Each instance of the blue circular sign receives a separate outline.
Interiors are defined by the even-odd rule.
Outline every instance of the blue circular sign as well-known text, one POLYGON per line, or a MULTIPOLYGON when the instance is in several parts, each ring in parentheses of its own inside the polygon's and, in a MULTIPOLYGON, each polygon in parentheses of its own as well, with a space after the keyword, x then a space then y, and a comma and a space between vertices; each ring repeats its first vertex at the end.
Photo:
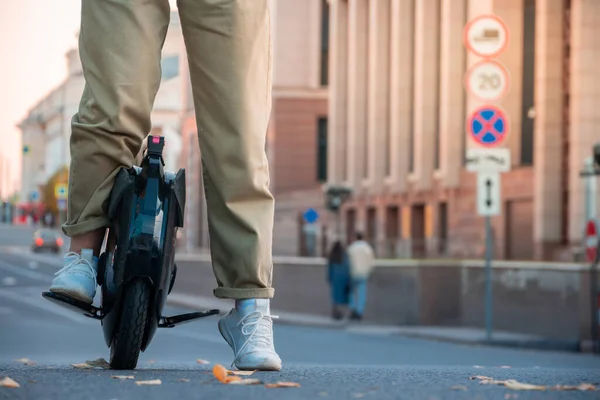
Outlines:
POLYGON ((484 106, 477 109, 472 113, 468 124, 471 137, 478 143, 486 147, 495 147, 502 143, 508 135, 508 122, 505 113, 499 108, 495 106, 484 106))
POLYGON ((319 217, 319 216, 318 212, 314 209, 312 208, 308 208, 303 215, 304 219, 307 223, 313 223, 317 221, 319 217))

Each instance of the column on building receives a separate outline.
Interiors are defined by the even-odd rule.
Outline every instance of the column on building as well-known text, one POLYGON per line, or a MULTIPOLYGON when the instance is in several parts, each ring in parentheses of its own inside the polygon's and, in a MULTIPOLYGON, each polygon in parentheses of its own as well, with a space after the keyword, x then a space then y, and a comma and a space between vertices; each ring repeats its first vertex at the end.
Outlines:
POLYGON ((330 132, 328 151, 328 178, 331 183, 339 184, 348 180, 347 172, 348 130, 347 98, 348 94, 348 2, 343 0, 330 0, 330 31, 329 85, 329 128, 330 132))
POLYGON ((414 77, 415 90, 414 97, 414 167, 413 171, 415 188, 422 190, 426 190, 431 188, 435 159, 435 138, 438 127, 439 83, 439 58, 440 28, 439 24, 440 0, 420 0, 416 2, 415 23, 416 36, 415 40, 414 77))
POLYGON ((406 188, 407 177, 409 173, 410 155, 412 151, 410 137, 413 128, 414 108, 413 98, 414 88, 413 74, 414 70, 414 49, 415 31, 414 27, 415 7, 415 0, 391 0, 391 38, 392 36, 390 55, 390 85, 391 89, 390 100, 390 145, 389 149, 391 165, 386 180, 393 192, 403 192, 406 188))
POLYGON ((347 114, 348 136, 347 168, 348 172, 348 182, 358 189, 366 176, 368 161, 366 148, 367 138, 367 104, 368 40, 368 21, 369 13, 368 0, 354 0, 348 2, 349 11, 348 30, 348 93, 347 114))
POLYGON ((465 72, 466 50, 462 41, 463 30, 466 23, 467 0, 441 0, 441 38, 440 48, 441 52, 440 69, 440 112, 439 116, 440 154, 440 167, 443 187, 458 187, 463 157, 463 135, 465 135, 465 90, 463 84, 463 79, 465 72))
POLYGON ((564 0, 538 0, 536 6, 535 90, 534 101, 535 116, 534 169, 534 241, 536 245, 536 258, 545 258, 547 244, 558 243, 561 239, 562 217, 561 219, 562 200, 561 172, 563 161, 563 60, 564 56, 563 36, 564 0))
POLYGON ((390 160, 389 146, 390 122, 390 74, 389 70, 390 48, 390 17, 391 5, 390 0, 369 1, 368 42, 368 58, 369 62, 368 69, 368 143, 368 172, 367 176, 370 192, 380 193, 390 160))
POLYGON ((500 103, 506 114, 509 121, 508 127, 509 129, 507 138, 504 145, 510 149, 511 153, 511 161, 514 166, 519 166, 521 158, 521 122, 522 116, 523 42, 524 0, 494 0, 493 13, 503 19, 509 30, 509 41, 507 46, 503 53, 498 56, 497 60, 503 64, 507 69, 510 75, 510 86, 508 91, 500 103))
POLYGON ((584 227, 585 211, 584 181, 579 175, 584 159, 591 156, 594 143, 600 142, 600 135, 597 130, 600 125, 600 88, 598 75, 600 60, 600 3, 596 0, 571 0, 570 98, 569 155, 570 160, 569 191, 569 238, 572 243, 580 244, 584 227))

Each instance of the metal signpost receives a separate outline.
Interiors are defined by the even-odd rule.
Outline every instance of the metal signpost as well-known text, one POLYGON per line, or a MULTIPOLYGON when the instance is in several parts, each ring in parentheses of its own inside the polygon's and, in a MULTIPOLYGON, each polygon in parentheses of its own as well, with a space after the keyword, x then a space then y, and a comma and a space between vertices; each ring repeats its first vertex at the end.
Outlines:
POLYGON ((494 245, 492 232, 491 217, 500 215, 502 207, 500 173, 510 171, 511 165, 510 149, 501 147, 509 133, 508 114, 496 105, 486 103, 500 101, 508 91, 509 73, 503 65, 491 58, 498 56, 508 45, 509 33, 505 23, 495 15, 481 15, 468 22, 463 33, 464 45, 476 56, 483 58, 468 70, 465 76, 465 87, 471 96, 485 103, 471 111, 467 123, 467 133, 471 141, 471 148, 467 148, 466 167, 468 171, 477 173, 477 213, 485 218, 485 319, 486 339, 491 341, 493 328, 493 285, 492 264, 494 245))
POLYGON ((584 244, 586 259, 590 264, 590 287, 591 309, 591 317, 592 325, 591 330, 594 347, 593 352, 600 353, 600 293, 598 289, 598 264, 600 260, 600 242, 599 238, 600 226, 594 216, 595 212, 595 208, 593 205, 595 198, 588 198, 594 196, 595 188, 593 180, 600 175, 600 144, 595 144, 593 151, 593 157, 586 160, 586 168, 580 172, 580 176, 586 178, 586 216, 588 219, 585 228, 585 240, 584 244))
POLYGON ((306 236, 307 248, 309 256, 314 256, 316 248, 316 239, 318 231, 318 228, 316 224, 319 218, 318 212, 314 208, 309 208, 304 212, 303 217, 306 224, 304 225, 303 230, 306 236))
POLYGON ((64 213, 67 209, 68 187, 66 184, 59 183, 55 185, 54 191, 55 197, 57 201, 57 207, 59 211, 59 223, 61 223, 65 220, 64 213))

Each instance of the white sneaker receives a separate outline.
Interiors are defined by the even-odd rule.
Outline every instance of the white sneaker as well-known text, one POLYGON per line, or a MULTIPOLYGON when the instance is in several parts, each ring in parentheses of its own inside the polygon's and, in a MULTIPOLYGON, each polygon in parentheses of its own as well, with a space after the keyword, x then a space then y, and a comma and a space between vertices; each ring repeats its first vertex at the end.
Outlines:
POLYGON ((218 327, 221 334, 233 350, 235 359, 232 364, 240 370, 280 371, 282 363, 274 348, 272 318, 270 314, 268 299, 248 299, 246 300, 236 301, 236 307, 218 321, 218 327))
POLYGON ((98 261, 97 257, 93 256, 93 251, 90 249, 82 249, 81 255, 75 252, 70 252, 64 255, 64 262, 65 266, 57 272, 49 290, 54 293, 62 294, 69 297, 91 304, 95 295, 97 286, 97 267, 98 261))

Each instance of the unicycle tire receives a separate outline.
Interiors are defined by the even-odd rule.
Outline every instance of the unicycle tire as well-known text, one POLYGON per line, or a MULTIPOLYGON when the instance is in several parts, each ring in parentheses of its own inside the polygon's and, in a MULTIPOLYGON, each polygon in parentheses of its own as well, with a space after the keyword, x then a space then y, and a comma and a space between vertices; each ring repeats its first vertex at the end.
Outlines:
POLYGON ((150 291, 149 284, 145 281, 137 279, 130 282, 124 290, 121 308, 121 316, 110 346, 110 368, 120 370, 131 370, 136 368, 141 349, 143 340, 144 339, 150 300, 150 291))

